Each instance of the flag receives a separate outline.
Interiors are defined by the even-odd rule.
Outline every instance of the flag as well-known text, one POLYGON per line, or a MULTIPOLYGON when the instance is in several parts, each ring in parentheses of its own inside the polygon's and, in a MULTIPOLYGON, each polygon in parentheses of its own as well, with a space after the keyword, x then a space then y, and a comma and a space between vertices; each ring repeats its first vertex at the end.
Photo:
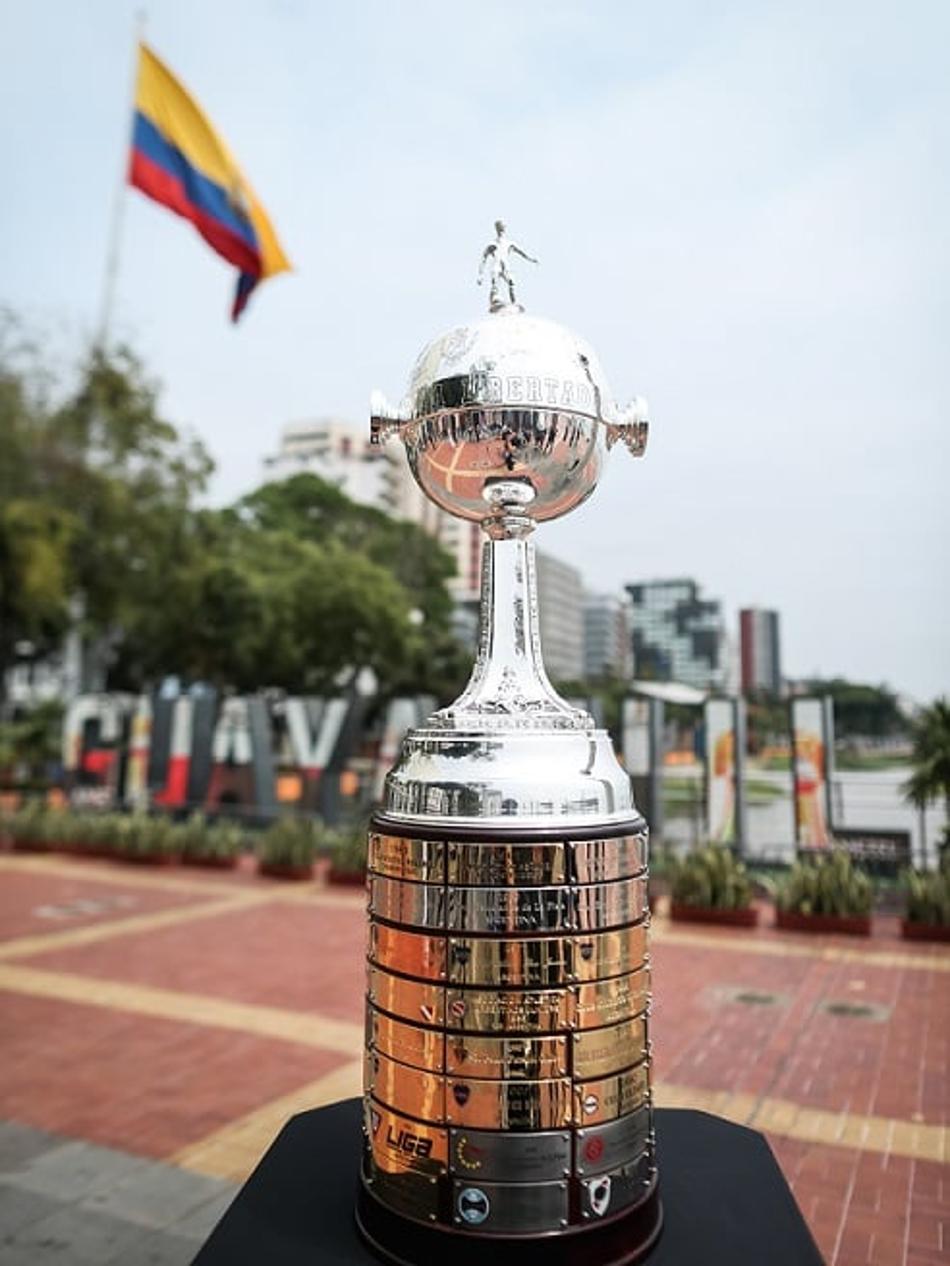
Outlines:
POLYGON ((190 221, 214 250, 239 270, 231 318, 237 321, 255 287, 262 281, 291 267, 280 245, 271 222, 226 145, 192 96, 147 46, 140 44, 135 100, 129 183, 150 197, 190 221))

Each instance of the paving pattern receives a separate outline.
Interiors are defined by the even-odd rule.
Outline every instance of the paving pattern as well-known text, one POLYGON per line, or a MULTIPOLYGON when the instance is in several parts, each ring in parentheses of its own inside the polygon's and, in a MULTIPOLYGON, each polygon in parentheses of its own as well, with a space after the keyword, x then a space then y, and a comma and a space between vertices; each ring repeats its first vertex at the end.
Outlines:
MULTIPOLYGON (((287 1117, 300 1110, 359 1093, 361 1071, 364 914, 362 892, 259 879, 248 866, 233 874, 124 865, 62 857, 0 855, 0 1130, 0 1256, 6 1266, 122 1262, 184 1266, 287 1117)), ((661 909, 654 922, 655 1005, 653 1023, 658 1103, 702 1108, 765 1131, 830 1266, 935 1266, 950 1259, 950 949, 900 942, 895 921, 883 921, 872 940, 683 927, 667 922, 661 909)))

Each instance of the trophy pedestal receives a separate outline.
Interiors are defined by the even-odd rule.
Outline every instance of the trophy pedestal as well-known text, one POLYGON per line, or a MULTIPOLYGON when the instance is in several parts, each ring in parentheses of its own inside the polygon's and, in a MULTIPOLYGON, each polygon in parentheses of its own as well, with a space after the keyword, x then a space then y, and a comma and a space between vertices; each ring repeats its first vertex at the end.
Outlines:
POLYGON ((498 1263, 516 1262, 520 1266, 631 1266, 644 1260, 660 1235, 664 1215, 654 1174, 650 1190, 638 1206, 594 1225, 579 1226, 545 1236, 494 1236, 430 1227, 398 1216, 377 1201, 362 1185, 357 1198, 356 1221, 360 1234, 377 1256, 392 1266, 422 1266, 426 1263, 444 1262, 457 1266, 483 1266, 493 1255, 498 1263))

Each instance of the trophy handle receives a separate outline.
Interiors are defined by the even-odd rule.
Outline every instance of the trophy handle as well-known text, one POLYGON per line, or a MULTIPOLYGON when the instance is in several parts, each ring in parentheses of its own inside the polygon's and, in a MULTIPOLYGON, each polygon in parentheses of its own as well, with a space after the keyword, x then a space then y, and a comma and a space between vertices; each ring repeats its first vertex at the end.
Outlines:
POLYGON ((397 434, 406 420, 399 416, 399 411, 395 406, 391 405, 383 393, 377 389, 371 393, 370 404, 370 442, 375 445, 385 443, 392 435, 397 434))
POLYGON ((644 397, 637 397, 623 410, 619 412, 618 422, 607 424, 607 444, 609 450, 618 440, 622 440, 633 457, 642 457, 646 449, 649 429, 648 412, 648 403, 644 397))

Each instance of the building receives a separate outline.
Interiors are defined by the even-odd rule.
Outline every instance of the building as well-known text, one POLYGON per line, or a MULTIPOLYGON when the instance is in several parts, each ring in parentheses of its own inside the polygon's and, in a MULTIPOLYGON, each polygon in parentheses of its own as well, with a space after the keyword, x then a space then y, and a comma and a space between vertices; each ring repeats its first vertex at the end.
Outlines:
POLYGON ((334 418, 319 418, 313 420, 289 424, 283 428, 278 453, 263 460, 264 478, 269 481, 280 481, 302 473, 314 474, 333 484, 353 500, 365 504, 383 507, 389 462, 384 448, 371 444, 368 435, 362 436, 349 424, 334 418))
POLYGON ((779 627, 779 616, 776 611, 758 608, 743 608, 739 615, 741 686, 742 692, 766 692, 773 695, 780 695, 782 688, 779 627))
POLYGON ((544 663, 549 676, 554 680, 577 681, 584 677, 584 627, 582 578, 578 569, 550 555, 536 551, 537 567, 540 633, 544 663))
POLYGON ((627 606, 619 596, 586 594, 583 600, 584 644, 584 677, 589 680, 604 677, 612 677, 627 681, 632 675, 632 653, 630 620, 627 606))
POLYGON ((625 589, 629 596, 634 670, 638 678, 681 682, 704 690, 723 691, 729 686, 729 651, 721 604, 718 600, 702 599, 696 581, 680 578, 629 584, 625 589))

